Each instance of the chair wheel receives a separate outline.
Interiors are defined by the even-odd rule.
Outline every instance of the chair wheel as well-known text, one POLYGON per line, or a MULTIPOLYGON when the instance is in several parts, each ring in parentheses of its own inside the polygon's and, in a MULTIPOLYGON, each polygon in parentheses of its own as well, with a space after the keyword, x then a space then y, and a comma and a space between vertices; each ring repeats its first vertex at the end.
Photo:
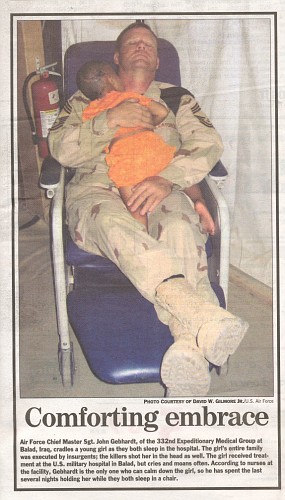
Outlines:
POLYGON ((70 348, 64 351, 59 344, 58 353, 59 371, 60 371, 63 387, 73 387, 75 368, 73 346, 72 342, 70 348))

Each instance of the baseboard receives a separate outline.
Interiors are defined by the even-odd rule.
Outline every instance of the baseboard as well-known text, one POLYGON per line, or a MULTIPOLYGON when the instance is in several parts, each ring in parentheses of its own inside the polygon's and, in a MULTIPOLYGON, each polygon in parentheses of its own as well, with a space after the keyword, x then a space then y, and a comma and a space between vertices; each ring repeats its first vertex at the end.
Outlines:
POLYGON ((258 298, 271 306, 273 302, 272 292, 272 288, 270 286, 266 285, 235 267, 230 264, 229 275, 229 281, 237 286, 244 288, 258 298))

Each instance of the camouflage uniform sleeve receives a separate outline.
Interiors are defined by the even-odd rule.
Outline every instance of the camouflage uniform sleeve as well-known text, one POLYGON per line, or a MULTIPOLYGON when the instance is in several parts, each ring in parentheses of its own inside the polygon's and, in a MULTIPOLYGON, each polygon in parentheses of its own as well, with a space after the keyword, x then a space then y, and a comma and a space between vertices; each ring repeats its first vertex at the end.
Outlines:
POLYGON ((82 120, 82 112, 90 101, 83 96, 79 90, 66 102, 64 107, 50 130, 48 139, 51 155, 64 166, 75 168, 94 164, 94 159, 100 155, 113 137, 116 129, 109 129, 107 123, 106 112, 101 113, 99 116, 83 123, 82 120))
POLYGON ((202 111, 194 96, 190 95, 182 95, 176 118, 176 126, 180 137, 181 145, 174 158, 171 162, 159 175, 171 181, 183 189, 199 182, 203 179, 221 157, 223 150, 223 146, 221 138, 206 115, 202 111))

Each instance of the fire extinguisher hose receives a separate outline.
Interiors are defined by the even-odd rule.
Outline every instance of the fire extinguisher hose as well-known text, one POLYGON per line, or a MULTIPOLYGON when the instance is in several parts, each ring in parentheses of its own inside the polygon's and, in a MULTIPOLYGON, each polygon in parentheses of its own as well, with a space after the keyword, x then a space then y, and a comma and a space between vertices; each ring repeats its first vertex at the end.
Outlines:
POLYGON ((33 143, 36 145, 38 142, 36 131, 33 119, 31 113, 28 101, 27 95, 27 91, 28 85, 31 79, 38 74, 35 70, 27 76, 24 82, 23 87, 22 94, 23 92, 23 102, 30 126, 32 134, 33 143))

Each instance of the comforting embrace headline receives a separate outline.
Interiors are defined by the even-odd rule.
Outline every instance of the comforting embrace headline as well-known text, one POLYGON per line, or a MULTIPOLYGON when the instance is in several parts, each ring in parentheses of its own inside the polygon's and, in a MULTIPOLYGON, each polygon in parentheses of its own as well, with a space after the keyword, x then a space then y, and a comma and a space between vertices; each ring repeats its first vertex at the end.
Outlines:
MULTIPOLYGON (((78 412, 59 412, 53 413, 44 411, 41 406, 32 406, 25 412, 25 420, 28 426, 34 428, 42 426, 50 428, 53 427, 60 427, 64 428, 77 427, 139 427, 148 432, 156 432, 159 428, 159 418, 160 412, 158 409, 144 413, 128 411, 127 407, 116 408, 110 412, 97 412, 92 410, 83 405, 78 412)), ((217 426, 221 427, 226 426, 238 427, 245 426, 266 426, 269 422, 269 415, 264 411, 255 412, 251 411, 240 412, 238 411, 209 411, 208 405, 202 405, 200 411, 170 411, 163 417, 163 421, 170 427, 188 427, 217 426)))

